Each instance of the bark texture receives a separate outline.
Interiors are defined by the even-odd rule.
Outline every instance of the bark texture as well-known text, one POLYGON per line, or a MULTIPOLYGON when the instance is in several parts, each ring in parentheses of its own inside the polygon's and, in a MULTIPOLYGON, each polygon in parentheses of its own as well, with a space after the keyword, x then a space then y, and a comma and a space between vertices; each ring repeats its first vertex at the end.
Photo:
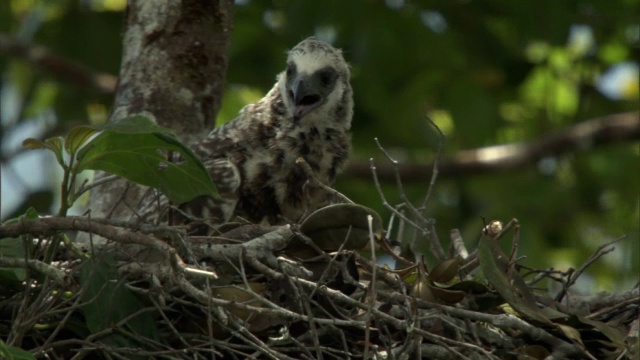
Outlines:
MULTIPOLYGON (((221 103, 228 61, 227 51, 230 38, 233 14, 233 0, 210 1, 188 0, 175 1, 165 0, 131 0, 127 8, 123 41, 123 55, 112 115, 109 121, 116 122, 133 115, 143 114, 154 119, 159 125, 173 130, 180 140, 187 144, 203 137, 213 128, 221 103)), ((117 180, 95 189, 91 196, 90 207, 94 216, 110 215, 118 218, 130 213, 143 190, 123 180, 117 180)))

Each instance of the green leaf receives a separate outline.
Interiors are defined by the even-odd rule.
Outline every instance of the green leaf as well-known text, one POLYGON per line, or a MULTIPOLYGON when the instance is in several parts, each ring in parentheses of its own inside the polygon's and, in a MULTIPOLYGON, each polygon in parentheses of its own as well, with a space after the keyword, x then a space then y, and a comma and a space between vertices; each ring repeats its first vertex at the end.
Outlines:
MULTIPOLYGON (((5 258, 24 259, 27 254, 27 250, 31 244, 31 236, 24 236, 26 237, 10 238, 4 238, 0 239, 0 258, 5 258)), ((26 271, 23 267, 17 268, 9 268, 8 267, 0 269, 0 282, 5 286, 17 285, 26 278, 26 271)), ((4 222, 5 225, 19 222, 26 219, 37 219, 38 215, 34 208, 30 208, 22 215, 8 220, 4 222)))
POLYGON ((10 219, 6 220, 3 224, 5 225, 17 223, 23 220, 31 220, 40 218, 36 210, 32 207, 29 207, 25 212, 25 213, 17 217, 10 219))
MULTIPOLYGON (((82 294, 83 307, 81 307, 88 329, 94 334, 107 328, 116 326, 120 321, 143 308, 143 304, 138 299, 123 283, 117 276, 115 262, 108 254, 102 254, 98 259, 92 258, 85 261, 81 266, 80 284, 87 289, 82 294)), ((159 334, 153 316, 148 312, 141 312, 123 325, 136 334, 152 340, 159 340, 159 334)), ((114 332, 114 335, 102 340, 111 345, 135 347, 135 342, 114 332)))
MULTIPOLYGON (((0 258, 24 259, 25 255, 25 251, 23 241, 21 238, 4 238, 0 240, 0 258)), ((11 268, 9 267, 4 267, 0 269, 0 279, 3 279, 2 282, 4 285, 6 280, 10 283, 16 281, 23 281, 26 277, 26 271, 24 267, 11 268)))
POLYGON ((36 360, 35 356, 31 353, 20 348, 13 346, 7 346, 4 341, 0 340, 0 358, 4 359, 15 360, 36 360))
POLYGON ((73 144, 69 145, 70 149, 76 147, 79 141, 92 135, 90 129, 104 131, 91 140, 77 152, 78 161, 76 171, 80 172, 89 169, 106 171, 140 184, 157 188, 175 203, 184 203, 198 196, 206 195, 215 197, 217 193, 206 169, 197 156, 187 147, 181 143, 167 130, 158 126, 146 118, 139 116, 121 120, 117 123, 104 126, 87 126, 74 132, 73 144), (179 162, 172 162, 167 159, 171 151, 183 159, 179 162))
POLYGON ((89 138, 99 132, 100 130, 93 128, 89 126, 80 126, 72 129, 67 136, 64 145, 65 150, 72 155, 76 153, 89 138))
POLYGON ((56 157, 57 162, 64 168, 65 166, 63 152, 63 147, 64 139, 61 137, 55 137, 51 138, 47 138, 44 142, 33 138, 28 138, 23 141, 23 147, 30 149, 47 149, 53 152, 56 157))

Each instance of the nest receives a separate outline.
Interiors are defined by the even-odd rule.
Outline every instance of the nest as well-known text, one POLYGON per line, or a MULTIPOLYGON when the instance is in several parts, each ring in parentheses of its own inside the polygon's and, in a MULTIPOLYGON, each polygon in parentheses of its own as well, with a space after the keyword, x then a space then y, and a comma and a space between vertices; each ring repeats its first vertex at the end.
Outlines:
MULTIPOLYGON (((135 223, 103 218, 81 217, 40 217, 33 210, 0 226, 0 357, 19 359, 147 359, 240 359, 251 358, 278 359, 409 359, 476 359, 614 359, 639 357, 640 286, 618 293, 580 296, 571 289, 581 274, 600 257, 613 250, 613 243, 603 245, 577 270, 532 269, 519 264, 517 254, 520 226, 516 218, 505 224, 493 220, 477 231, 481 238, 476 250, 468 251, 457 229, 451 230, 446 252, 436 234, 435 221, 423 215, 431 191, 430 187, 420 209, 408 202, 396 167, 396 177, 402 200, 402 210, 387 203, 372 163, 373 180, 386 208, 394 215, 384 231, 381 218, 373 210, 351 203, 335 204, 316 210, 299 224, 269 225, 230 222, 199 235, 192 231, 208 226, 201 218, 183 226, 167 226, 139 219, 135 223), (534 288, 543 280, 556 284, 557 292, 543 294, 534 288), (403 247, 391 235, 414 232, 413 242, 403 247), (419 257, 411 251, 418 240, 427 251, 419 257), (498 244, 510 241, 512 251, 507 255, 498 244)), ((61 151, 61 142, 35 142, 34 146, 61 151)), ((392 164, 398 164, 380 147, 392 164)), ((313 172, 306 171, 313 186, 313 172)), ((435 184, 436 161, 431 184, 435 184)))
POLYGON ((583 358, 602 359, 631 358, 638 355, 639 286, 625 292, 582 297, 571 293, 571 286, 586 267, 611 248, 605 245, 578 271, 566 272, 526 269, 517 263, 514 252, 508 256, 490 245, 511 237, 517 246, 518 222, 487 224, 478 250, 468 253, 456 231, 452 231, 450 250, 443 251, 431 220, 406 218, 420 228, 422 239, 428 242, 434 267, 422 260, 406 259, 386 237, 380 219, 372 210, 353 204, 339 204, 320 209, 300 225, 269 226, 250 224, 226 224, 213 236, 189 236, 183 227, 137 225, 113 220, 72 217, 27 218, 0 227, 3 247, 18 243, 30 256, 3 256, 0 260, 5 275, 0 303, 0 330, 5 341, 5 354, 22 354, 26 358, 74 359, 89 358, 120 359, 154 358, 161 359, 257 358, 274 359, 328 358, 445 359, 470 358, 583 358), (545 277, 561 284, 561 291, 552 298, 535 292, 530 288, 545 277), (85 244, 71 243, 64 234, 74 231, 92 235, 85 244), (393 259, 394 267, 380 265, 379 258, 383 254, 393 259))

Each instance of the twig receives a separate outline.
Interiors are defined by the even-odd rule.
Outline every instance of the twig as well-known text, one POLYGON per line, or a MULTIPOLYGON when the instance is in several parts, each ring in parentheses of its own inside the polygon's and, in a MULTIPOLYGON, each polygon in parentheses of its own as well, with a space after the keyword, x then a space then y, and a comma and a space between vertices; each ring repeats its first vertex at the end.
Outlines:
POLYGON ((202 276, 208 278, 214 279, 218 279, 220 277, 215 273, 216 272, 199 269, 188 267, 184 267, 183 271, 188 274, 190 274, 198 276, 202 276))
MULTIPOLYGON (((377 292, 377 261, 375 251, 375 242, 373 232, 372 223, 373 219, 371 215, 367 215, 367 221, 368 221, 371 258, 372 265, 371 272, 371 278, 368 289, 369 289, 367 296, 367 309, 365 317, 365 320, 368 325, 371 324, 372 310, 376 304, 377 292)), ((365 326, 365 333, 363 357, 365 359, 369 359, 370 333, 370 326, 365 326)))
MULTIPOLYGON (((424 217, 421 211, 418 210, 410 201, 406 195, 402 182, 397 160, 393 159, 380 143, 377 138, 373 138, 379 149, 393 166, 397 188, 403 205, 407 207, 413 215, 418 226, 416 228, 426 238, 429 245, 429 248, 438 261, 442 261, 446 258, 444 252, 435 232, 433 226, 433 220, 424 217)), ((374 170, 374 183, 377 183, 377 177, 374 170)), ((428 192, 433 188, 430 186, 428 192)), ((381 188, 379 188, 379 192, 382 193, 381 188)), ((372 170, 375 169, 372 163, 372 170)), ((435 181, 435 179, 432 175, 432 180, 435 181)), ((383 201, 387 201, 383 197, 383 201)))
MULTIPOLYGON (((423 221, 424 219, 422 215, 418 210, 410 201, 406 195, 402 182, 401 177, 398 166, 398 161, 393 158, 379 142, 378 138, 373 138, 379 150, 384 154, 387 159, 392 165, 394 169, 395 179, 400 198, 405 206, 412 212, 416 219, 423 221)), ((424 231, 424 229, 421 230, 424 231)))
POLYGON ((155 250, 164 255, 173 269, 180 271, 184 271, 185 267, 184 263, 177 253, 175 249, 166 243, 149 235, 99 223, 83 217, 49 217, 30 220, 23 220, 16 223, 8 224, 0 226, 0 238, 7 237, 16 237, 25 234, 30 234, 36 236, 46 236, 55 234, 61 231, 76 230, 98 235, 110 240, 123 244, 135 244, 144 246, 155 250))
POLYGON ((461 235, 458 229, 452 229, 450 232, 450 250, 451 248, 450 254, 452 258, 456 256, 460 256, 465 261, 469 256, 469 254, 461 235))
POLYGON ((598 317, 611 312, 616 309, 621 308, 623 308, 629 305, 635 304, 637 305, 640 301, 640 296, 636 296, 636 297, 621 301, 611 306, 601 309, 590 314, 586 316, 586 318, 593 319, 598 318, 598 317))
POLYGON ((435 128, 438 133, 440 138, 434 160, 433 164, 431 177, 427 192, 423 201, 420 207, 423 211, 426 210, 427 203, 435 186, 439 171, 438 170, 438 163, 441 158, 444 145, 445 136, 440 129, 431 118, 427 116, 426 118, 429 123, 435 128))
POLYGON ((19 268, 28 268, 34 270, 38 273, 45 275, 53 280, 57 285, 62 286, 68 285, 67 280, 67 276, 65 272, 51 265, 38 260, 30 259, 13 258, 5 257, 0 257, 0 267, 19 268))
POLYGON ((616 249, 612 245, 618 242, 627 238, 627 234, 607 243, 602 245, 598 247, 594 253, 588 258, 582 266, 571 275, 566 284, 563 288, 561 292, 555 297, 556 301, 561 302, 563 298, 566 294, 568 289, 576 282, 579 277, 587 268, 601 257, 615 250, 616 249))
POLYGON ((377 173, 377 169, 374 163, 373 158, 370 158, 370 171, 373 176, 374 184, 383 203, 383 206, 389 210, 394 214, 411 225, 419 231, 424 232, 424 230, 417 224, 411 220, 402 213, 395 208, 387 201, 378 179, 377 173))
MULTIPOLYGON (((380 245, 382 249, 383 250, 395 260, 404 266, 415 266, 415 263, 402 257, 395 252, 390 246, 386 238, 382 238, 379 242, 380 245)), ((398 268, 398 264, 396 264, 396 269, 398 268)))
POLYGON ((115 175, 107 175, 95 180, 91 184, 87 185, 89 180, 85 179, 78 189, 74 194, 74 198, 77 199, 83 194, 88 191, 94 188, 115 180, 121 177, 115 175))
POLYGON ((353 204, 354 202, 348 198, 348 197, 327 185, 323 183, 317 178, 312 169, 310 165, 301 157, 296 160, 296 164, 300 166, 303 170, 308 179, 309 183, 313 186, 319 187, 326 191, 326 192, 335 196, 347 203, 353 204))
MULTIPOLYGON (((325 269, 317 281, 318 284, 323 284, 330 271, 333 267, 336 262, 337 257, 341 254, 350 236, 351 236, 352 228, 350 226, 344 239, 340 246, 337 250, 334 255, 329 258, 329 261, 325 269)), ((313 298, 315 294, 315 288, 311 293, 309 297, 313 298)), ((299 234, 302 235, 304 234, 299 234)))

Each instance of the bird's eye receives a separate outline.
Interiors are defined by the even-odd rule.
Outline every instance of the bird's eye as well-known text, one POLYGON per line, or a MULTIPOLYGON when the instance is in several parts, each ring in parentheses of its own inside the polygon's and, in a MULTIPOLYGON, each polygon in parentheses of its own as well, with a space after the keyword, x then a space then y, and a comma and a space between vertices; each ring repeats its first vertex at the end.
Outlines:
POLYGON ((287 68, 286 73, 287 77, 288 77, 292 76, 294 71, 294 67, 293 65, 289 65, 287 68))
POLYGON ((319 74, 321 83, 325 86, 329 86, 332 82, 334 78, 334 72, 330 70, 324 70, 319 74))

